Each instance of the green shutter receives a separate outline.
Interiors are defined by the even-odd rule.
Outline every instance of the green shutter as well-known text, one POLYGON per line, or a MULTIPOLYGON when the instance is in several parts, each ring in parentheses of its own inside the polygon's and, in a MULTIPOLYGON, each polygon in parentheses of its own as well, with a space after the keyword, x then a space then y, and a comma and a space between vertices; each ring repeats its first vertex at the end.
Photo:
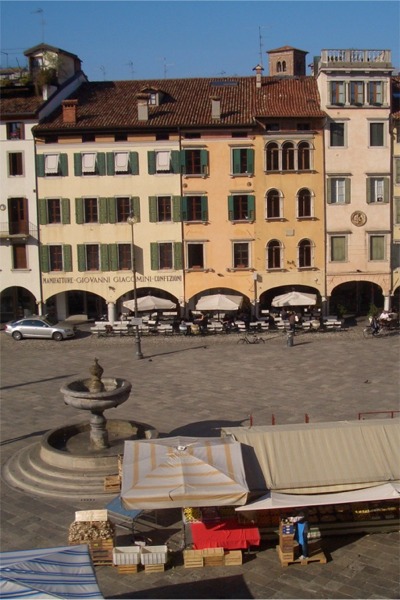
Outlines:
POLYGON ((180 152, 175 150, 171 152, 171 164, 172 172, 178 174, 180 173, 181 166, 180 159, 180 152))
POLYGON ((65 153, 61 153, 60 156, 60 172, 61 176, 65 177, 68 176, 68 155, 65 153))
POLYGON ((156 196, 152 196, 150 197, 149 198, 149 221, 152 222, 157 222, 157 198, 156 196))
POLYGON ((234 219, 234 198, 231 194, 229 197, 228 195, 228 219, 231 221, 235 220, 234 219))
POLYGON ((133 213, 137 220, 137 222, 140 222, 140 197, 132 197, 131 199, 132 203, 133 213))
POLYGON ((36 164, 37 176, 40 177, 44 177, 45 173, 45 164, 44 155, 37 155, 36 158, 36 164))
POLYGON ((100 224, 104 224, 108 222, 108 198, 102 198, 99 198, 99 222, 100 224))
POLYGON ((206 150, 201 150, 200 152, 201 172, 203 174, 208 174, 208 151, 206 150))
POLYGON ((97 173, 102 176, 107 174, 106 173, 106 156, 104 152, 99 152, 101 153, 97 153, 96 159, 97 167, 97 173))
POLYGON ((394 198, 395 210, 395 215, 394 220, 395 218, 395 224, 398 225, 400 224, 400 197, 396 197, 394 198))
POLYGON ((148 173, 152 175, 156 173, 156 155, 155 151, 148 151, 147 155, 148 161, 148 173))
POLYGON ((74 175, 77 176, 81 176, 82 174, 82 158, 80 153, 74 153, 74 175))
POLYGON ((182 197, 181 202, 181 213, 182 221, 187 221, 187 199, 186 197, 182 197))
POLYGON ((247 172, 250 174, 254 174, 254 149, 248 149, 247 152, 247 172))
POLYGON ((130 173, 133 175, 139 175, 139 157, 138 152, 130 152, 129 155, 130 173))
POLYGON ((208 221, 208 197, 206 196, 202 196, 201 201, 201 207, 202 217, 202 221, 208 221))
POLYGON ((396 184, 400 184, 400 158, 395 158, 395 182, 396 184))
POLYGON ((241 172, 240 169, 240 149, 233 149, 232 153, 233 173, 234 174, 238 174, 241 172))
POLYGON ((332 186, 333 180, 331 179, 327 179, 327 203, 330 204, 332 203, 332 186))
POLYGON ((115 175, 115 162, 114 153, 112 152, 107 152, 106 155, 107 175, 111 176, 115 175))
POLYGON ((78 244, 77 247, 78 268, 78 271, 82 272, 86 271, 86 256, 85 245, 83 244, 78 244))
POLYGON ((61 201, 61 218, 62 224, 70 224, 71 221, 70 216, 70 202, 69 198, 62 198, 61 201))
POLYGON ((72 267, 72 246, 67 244, 63 246, 63 267, 65 272, 70 272, 73 270, 72 267))
POLYGON ((182 242, 178 242, 174 243, 174 269, 177 270, 181 270, 183 267, 182 245, 182 242))
POLYGON ((249 220, 254 221, 255 219, 255 196, 253 195, 248 195, 248 214, 249 220))
POLYGON ((345 178, 345 203, 348 204, 351 202, 351 182, 350 178, 345 178))
POLYGON ((38 202, 39 222, 40 225, 44 225, 48 224, 47 204, 47 200, 45 199, 39 199, 38 202))
POLYGON ((153 242, 154 243, 150 243, 151 261, 151 270, 158 270, 159 263, 158 258, 158 244, 153 242))
POLYGON ((366 181, 366 201, 367 203, 371 203, 371 199, 373 196, 373 179, 371 178, 367 178, 366 181))
POLYGON ((384 186, 384 197, 383 199, 385 203, 388 203, 389 201, 389 179, 386 177, 385 177, 383 182, 384 186))
POLYGON ((76 198, 75 201, 75 209, 76 223, 79 224, 83 224, 84 222, 84 205, 83 198, 76 198))
POLYGON ((116 199, 115 197, 111 197, 107 199, 108 218, 108 222, 113 224, 116 223, 116 217, 117 219, 116 212, 116 199))
POLYGON ((118 269, 118 248, 117 244, 109 244, 108 250, 109 262, 109 270, 112 271, 117 271, 118 269))
POLYGON ((179 196, 173 196, 172 198, 173 208, 172 213, 173 221, 176 222, 180 222, 181 220, 181 197, 179 196))
POLYGON ((50 269, 50 265, 49 256, 48 246, 45 246, 41 245, 40 248, 40 267, 42 272, 44 273, 48 273, 50 269))
POLYGON ((181 150, 180 153, 180 165, 181 173, 184 174, 186 173, 186 152, 185 150, 181 150))
POLYGON ((100 267, 101 271, 109 271, 109 259, 108 244, 100 244, 100 267))

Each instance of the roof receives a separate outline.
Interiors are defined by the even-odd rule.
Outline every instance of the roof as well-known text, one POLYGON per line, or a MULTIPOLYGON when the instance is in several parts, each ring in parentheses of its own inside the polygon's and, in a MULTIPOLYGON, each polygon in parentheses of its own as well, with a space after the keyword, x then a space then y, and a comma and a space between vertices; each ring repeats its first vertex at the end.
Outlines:
POLYGON ((36 53, 41 51, 45 52, 47 51, 66 55, 78 60, 80 60, 77 55, 62 49, 43 43, 37 45, 24 51, 24 56, 29 56, 36 53))
POLYGON ((304 494, 338 492, 347 491, 392 482, 400 482, 400 464, 398 460, 400 445, 400 419, 377 419, 373 420, 346 421, 327 423, 305 424, 257 427, 242 427, 222 428, 221 435, 231 435, 241 443, 246 470, 252 472, 252 481, 247 477, 250 489, 254 491, 271 490, 287 493, 299 493, 304 494))
POLYGON ((3 119, 13 115, 22 115, 31 116, 36 115, 38 111, 45 101, 41 95, 36 95, 33 87, 6 86, 0 88, 1 108, 1 114, 3 119))
POLYGON ((291 46, 283 46, 278 48, 267 51, 268 54, 282 52, 292 51, 308 54, 308 51, 297 49, 291 46))
POLYGON ((78 99, 77 124, 63 124, 61 107, 40 123, 38 128, 41 132, 47 130, 61 130, 129 127, 146 129, 150 128, 222 126, 254 126, 256 118, 280 117, 319 118, 326 116, 320 107, 320 99, 315 79, 309 76, 288 78, 266 77, 262 78, 262 88, 256 88, 256 77, 208 78, 90 82, 82 85, 69 99, 78 99), (159 106, 149 105, 149 120, 138 121, 137 96, 146 89, 159 90, 162 94, 162 101, 159 106), (221 118, 217 121, 211 117, 211 97, 218 95, 221 101, 221 118))

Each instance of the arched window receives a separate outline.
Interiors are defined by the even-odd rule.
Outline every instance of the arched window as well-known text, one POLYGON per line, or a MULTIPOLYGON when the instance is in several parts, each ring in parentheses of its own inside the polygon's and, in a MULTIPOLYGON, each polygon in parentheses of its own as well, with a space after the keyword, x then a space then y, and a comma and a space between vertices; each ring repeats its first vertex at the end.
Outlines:
POLYGON ((276 219, 282 216, 281 196, 280 192, 276 189, 272 189, 267 192, 266 196, 265 217, 267 219, 276 219))
POLYGON ((299 242, 298 247, 298 264, 299 268, 304 268, 312 266, 312 258, 313 260, 312 251, 313 245, 310 239, 304 239, 299 242))
POLYGON ((297 196, 297 217, 302 218, 313 217, 312 202, 312 195, 310 190, 306 188, 299 189, 297 196))
POLYGON ((279 148, 277 142, 269 142, 266 147, 266 171, 279 171, 279 148))
POLYGON ((294 146, 292 142, 285 142, 282 146, 282 171, 294 170, 294 146))
POLYGON ((282 247, 281 243, 277 240, 271 240, 267 245, 267 269, 281 269, 282 253, 282 247))
POLYGON ((277 72, 281 72, 282 70, 282 66, 280 61, 278 61, 277 64, 277 72))
POLYGON ((300 142, 298 145, 298 170, 310 170, 310 163, 311 165, 310 156, 310 147, 308 142, 300 142))
POLYGON ((282 61, 282 71, 285 72, 286 70, 286 61, 282 61))

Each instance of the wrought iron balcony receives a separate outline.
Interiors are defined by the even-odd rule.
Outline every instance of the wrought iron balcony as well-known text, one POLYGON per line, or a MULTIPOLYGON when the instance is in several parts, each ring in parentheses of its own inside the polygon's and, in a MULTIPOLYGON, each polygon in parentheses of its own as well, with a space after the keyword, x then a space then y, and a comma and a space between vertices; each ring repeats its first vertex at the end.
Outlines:
POLYGON ((17 241, 21 241, 25 240, 29 237, 38 238, 38 226, 28 221, 20 221, 14 222, 4 222, 0 223, 0 239, 3 239, 17 241))

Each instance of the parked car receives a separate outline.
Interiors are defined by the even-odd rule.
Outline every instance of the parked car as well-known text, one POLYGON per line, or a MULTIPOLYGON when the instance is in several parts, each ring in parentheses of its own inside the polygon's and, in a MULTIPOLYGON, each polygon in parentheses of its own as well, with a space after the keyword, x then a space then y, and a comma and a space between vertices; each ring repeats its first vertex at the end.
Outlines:
POLYGON ((44 318, 38 317, 27 317, 6 324, 5 329, 5 333, 12 336, 15 340, 19 341, 23 338, 46 338, 61 341, 75 336, 75 331, 71 328, 54 325, 49 322, 44 318))

